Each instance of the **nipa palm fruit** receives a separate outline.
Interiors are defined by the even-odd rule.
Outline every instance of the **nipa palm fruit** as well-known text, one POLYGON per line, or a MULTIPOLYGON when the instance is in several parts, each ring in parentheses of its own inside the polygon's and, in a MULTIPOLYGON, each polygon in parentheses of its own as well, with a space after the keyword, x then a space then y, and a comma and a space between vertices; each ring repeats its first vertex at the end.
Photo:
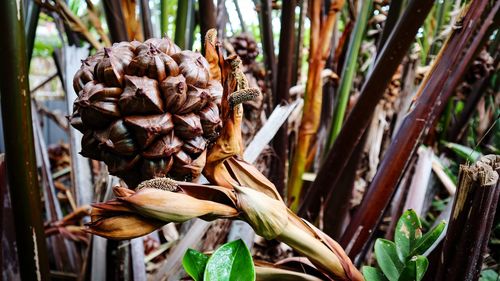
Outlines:
POLYGON ((248 65, 253 64, 255 60, 259 53, 257 42, 248 34, 243 33, 229 39, 236 53, 242 61, 244 65, 248 65))
POLYGON ((99 51, 82 61, 82 66, 75 75, 73 86, 78 95, 74 103, 74 111, 70 119, 71 125, 83 133, 81 154, 92 159, 104 161, 107 165, 110 173, 122 178, 131 188, 144 180, 166 176, 179 180, 190 180, 199 176, 205 164, 206 151, 211 142, 217 137, 221 124, 219 113, 220 100, 222 95, 222 87, 219 81, 210 78, 209 66, 205 58, 197 52, 183 51, 166 37, 162 39, 149 39, 143 43, 135 41, 118 43, 99 51))

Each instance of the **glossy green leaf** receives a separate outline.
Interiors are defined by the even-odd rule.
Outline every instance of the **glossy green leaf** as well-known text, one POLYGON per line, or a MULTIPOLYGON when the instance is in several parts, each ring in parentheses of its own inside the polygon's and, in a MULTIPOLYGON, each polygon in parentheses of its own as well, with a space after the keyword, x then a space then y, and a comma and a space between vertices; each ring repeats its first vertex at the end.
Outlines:
POLYGON ((384 275, 378 268, 367 266, 363 266, 362 268, 362 272, 364 277, 366 281, 386 281, 388 280, 384 275))
POLYGON ((480 281, 496 281, 500 280, 500 277, 498 273, 491 269, 486 269, 488 270, 483 270, 481 273, 480 281))
POLYGON ((226 244, 217 249, 209 259, 204 274, 204 281, 251 281, 255 280, 255 270, 251 255, 244 242, 240 239, 226 244))
POLYGON ((394 238, 397 249, 398 256, 401 262, 405 263, 408 258, 411 257, 410 254, 415 246, 418 239, 422 237, 422 233, 421 230, 422 226, 419 218, 415 211, 410 209, 410 210, 405 211, 398 221, 395 231, 395 238, 394 238))
POLYGON ((390 281, 394 281, 398 280, 400 273, 403 268, 403 263, 399 259, 396 248, 396 244, 394 242, 384 239, 377 239, 375 243, 375 255, 379 266, 384 274, 390 281))
POLYGON ((445 221, 441 221, 441 222, 428 232, 419 239, 418 240, 415 246, 412 250, 409 256, 422 255, 437 241, 444 229, 445 229, 446 223, 445 221))
POLYGON ((202 281, 206 265, 209 258, 208 256, 198 251, 192 249, 188 249, 183 257, 182 264, 187 274, 191 277, 196 281, 202 281))
POLYGON ((405 266, 398 280, 399 281, 421 281, 427 269, 428 265, 428 261, 426 257, 422 256, 413 256, 405 265, 405 266))
POLYGON ((465 160, 471 163, 473 163, 483 155, 479 152, 473 149, 466 146, 454 143, 446 142, 444 142, 444 145, 449 148, 453 151, 460 157, 465 160))

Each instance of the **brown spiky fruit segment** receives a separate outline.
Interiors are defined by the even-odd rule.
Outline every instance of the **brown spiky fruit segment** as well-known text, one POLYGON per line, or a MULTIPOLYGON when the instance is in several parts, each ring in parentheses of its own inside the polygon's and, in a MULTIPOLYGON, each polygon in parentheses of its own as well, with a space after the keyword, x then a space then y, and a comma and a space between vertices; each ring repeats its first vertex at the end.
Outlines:
POLYGON ((106 162, 110 173, 123 179, 130 188, 134 188, 142 181, 157 178, 167 177, 177 180, 191 180, 199 176, 205 164, 206 150, 218 135, 221 125, 219 110, 222 94, 222 87, 220 81, 210 79, 209 65, 204 57, 197 52, 183 51, 168 38, 152 38, 142 43, 137 41, 116 43, 112 47, 99 50, 93 55, 83 60, 81 67, 76 73, 73 82, 73 87, 78 94, 70 120, 72 126, 83 133, 81 154, 86 157, 106 162))

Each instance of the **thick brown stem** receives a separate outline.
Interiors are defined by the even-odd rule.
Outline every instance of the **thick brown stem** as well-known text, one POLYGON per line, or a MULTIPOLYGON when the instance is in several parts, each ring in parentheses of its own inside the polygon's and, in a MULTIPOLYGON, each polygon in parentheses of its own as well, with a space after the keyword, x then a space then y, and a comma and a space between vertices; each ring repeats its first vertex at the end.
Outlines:
MULTIPOLYGON (((295 14, 296 0, 283 2, 281 23, 280 44, 277 79, 280 83, 276 83, 276 89, 272 91, 276 94, 276 103, 285 103, 289 102, 289 90, 292 85, 291 81, 292 77, 293 67, 292 69, 295 41, 295 14)), ((271 167, 270 179, 276 186, 279 192, 283 195, 285 184, 286 172, 288 160, 288 132, 286 121, 276 135, 273 141, 273 146, 276 156, 273 160, 271 167)))
POLYGON ((444 108, 448 99, 459 82, 465 71, 484 41, 488 33, 489 28, 493 23, 493 19, 500 7, 500 1, 491 6, 487 0, 470 2, 463 19, 463 29, 457 29, 453 32, 442 50, 428 75, 424 80, 417 94, 417 98, 414 106, 403 122, 391 145, 386 153, 378 171, 363 201, 341 240, 341 245, 347 247, 347 251, 351 258, 355 257, 366 244, 378 224, 387 205, 408 162, 422 138, 431 127, 434 121, 444 108))
POLYGON ((460 168, 458 189, 454 202, 453 209, 441 256, 440 262, 435 280, 444 280, 443 278, 451 280, 478 280, 482 264, 483 254, 486 249, 500 193, 500 186, 498 183, 498 173, 500 170, 500 156, 496 155, 489 155, 483 157, 472 166, 463 166, 460 168))

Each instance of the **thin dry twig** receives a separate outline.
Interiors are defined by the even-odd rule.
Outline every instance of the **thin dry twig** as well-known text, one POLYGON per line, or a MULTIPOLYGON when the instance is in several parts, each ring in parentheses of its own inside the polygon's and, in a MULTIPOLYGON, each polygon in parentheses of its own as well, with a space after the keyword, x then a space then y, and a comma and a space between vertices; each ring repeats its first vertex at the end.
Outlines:
POLYGON ((64 1, 60 0, 53 0, 53 2, 49 2, 48 0, 35 0, 37 4, 46 9, 53 12, 58 14, 73 31, 78 33, 82 35, 84 39, 88 41, 95 49, 101 49, 102 47, 101 43, 96 40, 89 30, 84 24, 79 17, 78 17, 72 12, 64 1))
POLYGON ((88 10, 89 19, 99 35, 100 36, 103 43, 106 47, 111 46, 111 41, 110 39, 104 30, 101 22, 98 15, 98 12, 93 4, 90 0, 86 0, 86 2, 88 10))

